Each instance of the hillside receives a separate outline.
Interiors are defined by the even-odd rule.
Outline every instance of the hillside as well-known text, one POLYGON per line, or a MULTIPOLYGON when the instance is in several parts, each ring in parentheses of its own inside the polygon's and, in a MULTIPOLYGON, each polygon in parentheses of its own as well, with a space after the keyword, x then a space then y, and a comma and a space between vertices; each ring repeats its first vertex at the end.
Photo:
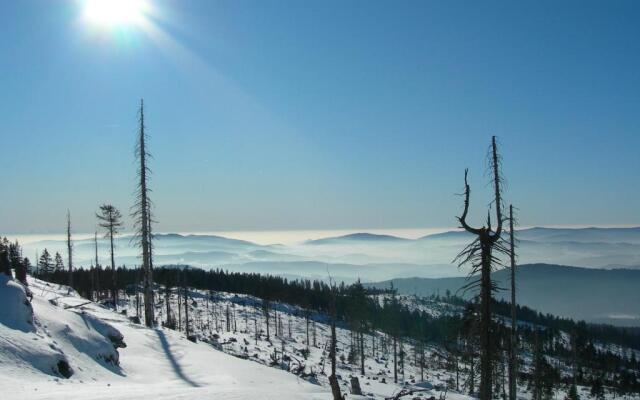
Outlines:
MULTIPOLYGON (((237 399, 325 399, 330 397, 327 374, 329 370, 328 345, 330 340, 329 317, 322 312, 304 305, 301 289, 313 298, 321 293, 277 278, 217 272, 219 279, 201 281, 230 288, 238 284, 246 290, 261 282, 255 289, 272 293, 269 301, 243 293, 187 288, 173 289, 157 286, 155 312, 160 325, 174 327, 149 329, 139 325, 136 290, 130 286, 119 297, 118 312, 83 298, 66 286, 28 278, 33 299, 29 304, 23 285, 4 277, 0 289, 0 300, 7 305, 0 314, 0 385, 13 388, 7 399, 84 399, 88 398, 195 399, 211 397, 237 399), (287 288, 278 293, 272 285, 279 282, 287 288), (276 298, 294 298, 297 305, 280 301, 276 298)), ((353 329, 349 289, 345 288, 337 329, 337 375, 341 390, 352 398, 351 379, 357 377, 365 399, 386 399, 401 393, 414 392, 412 399, 444 398, 454 400, 471 400, 465 393, 473 389, 473 354, 465 351, 466 346, 451 348, 447 332, 463 324, 466 306, 454 298, 431 299, 405 295, 395 297, 382 293, 364 293, 375 312, 362 310, 372 329, 362 332, 353 329), (396 339, 386 331, 389 318, 399 318, 404 328, 396 339)), ((589 344, 579 356, 584 367, 579 388, 582 398, 589 399, 589 387, 594 377, 603 374, 604 360, 636 374, 638 353, 636 336, 613 336, 580 326, 580 334, 589 344)), ((554 328, 545 335, 549 362, 557 371, 553 390, 560 399, 566 391, 572 372, 566 357, 569 335, 554 328)), ((520 397, 530 398, 532 324, 518 321, 522 344, 520 397)), ((156 273, 160 281, 182 276, 196 283, 209 271, 190 269, 159 269, 156 273)), ((632 381, 621 381, 623 374, 610 373, 606 383, 625 391, 638 385, 632 381)), ((550 326, 539 325, 536 329, 547 330, 550 326)))
MULTIPOLYGON (((622 326, 640 326, 640 315, 638 309, 640 302, 640 271, 625 269, 592 269, 546 264, 530 264, 517 267, 517 302, 546 313, 597 323, 607 323, 622 326)), ((464 295, 458 292, 467 281, 465 277, 453 277, 436 279, 418 278, 396 279, 370 284, 371 287, 388 288, 391 283, 403 294, 416 294, 424 296, 438 293, 444 295, 447 291, 464 295)), ((495 273, 493 277, 501 288, 509 288, 509 270, 502 270, 495 273)), ((511 295, 506 289, 498 292, 497 297, 507 299, 511 295)), ((472 294, 467 292, 466 297, 472 294)))
POLYGON ((326 399, 330 397, 324 388, 307 382, 283 371, 239 359, 219 351, 207 343, 190 343, 181 333, 165 329, 147 329, 130 322, 127 317, 85 300, 65 287, 31 279, 30 286, 33 295, 32 308, 25 304, 26 298, 23 288, 2 276, 0 280, 0 298, 4 307, 0 317, 0 387, 4 388, 2 399, 184 399, 213 398, 240 399, 326 399), (107 336, 109 332, 121 334, 126 347, 115 350, 107 336), (69 364, 72 375, 66 380, 57 366, 62 359, 69 364))

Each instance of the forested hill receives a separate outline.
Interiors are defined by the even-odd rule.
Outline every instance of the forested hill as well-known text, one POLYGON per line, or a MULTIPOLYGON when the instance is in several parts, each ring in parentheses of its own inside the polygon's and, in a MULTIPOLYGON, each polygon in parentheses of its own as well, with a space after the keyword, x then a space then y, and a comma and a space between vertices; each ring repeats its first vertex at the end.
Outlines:
MULTIPOLYGON (((640 312, 637 307, 640 302, 640 270, 620 269, 590 269, 549 264, 528 264, 517 267, 517 302, 545 313, 596 323, 606 323, 621 326, 640 326, 640 312)), ((447 292, 471 297, 472 293, 463 293, 459 290, 467 282, 464 277, 434 279, 424 278, 411 278, 395 279, 366 285, 378 288, 389 288, 391 284, 401 293, 426 296, 439 293, 443 295, 447 292)), ((501 288, 509 288, 509 270, 501 270, 492 275, 501 288)), ((498 298, 508 299, 510 295, 509 290, 502 290, 497 294, 498 298)))

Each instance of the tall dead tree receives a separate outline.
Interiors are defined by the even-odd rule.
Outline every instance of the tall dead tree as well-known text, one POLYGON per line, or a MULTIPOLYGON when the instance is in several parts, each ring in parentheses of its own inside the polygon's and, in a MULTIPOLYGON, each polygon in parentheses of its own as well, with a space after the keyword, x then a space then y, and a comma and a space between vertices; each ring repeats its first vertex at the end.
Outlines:
MULTIPOLYGON (((99 226, 106 229, 105 237, 109 239, 110 243, 110 251, 112 275, 112 296, 115 308, 117 309, 117 282, 115 262, 114 251, 114 240, 117 234, 119 233, 122 226, 122 216, 119 210, 110 204, 103 204, 96 215, 99 221, 99 226)), ((96 257, 96 263, 97 261, 97 255, 96 257)))
POLYGON ((148 184, 151 171, 148 166, 147 159, 150 155, 146 145, 147 135, 145 130, 144 115, 144 107, 143 100, 141 100, 139 114, 139 133, 138 141, 136 145, 136 157, 139 163, 138 170, 138 180, 136 198, 136 202, 133 207, 132 216, 134 219, 135 240, 140 248, 142 253, 143 285, 143 291, 145 314, 145 325, 152 328, 155 324, 153 285, 152 254, 152 242, 151 225, 152 223, 151 202, 149 198, 149 189, 148 184))
POLYGON ((330 279, 331 285, 331 304, 330 308, 331 320, 330 324, 331 334, 329 355, 331 363, 331 374, 329 377, 329 381, 333 396, 333 400, 343 400, 340 387, 336 373, 336 367, 337 363, 336 356, 337 346, 336 323, 337 316, 336 305, 337 289, 334 283, 330 279))
POLYGON ((71 228, 70 211, 68 209, 67 216, 67 241, 68 263, 68 284, 70 289, 73 285, 73 276, 72 272, 73 268, 72 253, 71 228))
POLYGON ((467 178, 468 170, 465 170, 464 208, 462 215, 457 218, 463 228, 477 238, 470 244, 457 256, 455 261, 461 266, 469 264, 471 268, 469 276, 480 276, 466 285, 463 289, 479 288, 480 312, 479 328, 480 332, 480 381, 479 396, 481 400, 492 400, 492 372, 493 348, 491 332, 492 315, 491 308, 492 294, 496 287, 492 281, 491 276, 492 269, 502 264, 496 253, 508 254, 509 251, 500 240, 503 228, 502 201, 501 187, 502 179, 500 169, 501 160, 497 150, 496 137, 493 135, 489 155, 489 162, 494 192, 493 206, 495 207, 497 225, 494 229, 491 224, 491 210, 489 210, 486 225, 479 228, 472 227, 466 222, 469 209, 470 189, 467 178))
POLYGON ((509 400, 516 400, 517 390, 517 327, 516 304, 516 291, 515 276, 516 270, 515 241, 514 224, 513 205, 510 205, 509 210, 509 215, 510 231, 509 240, 510 246, 509 250, 510 256, 511 300, 511 325, 509 349, 509 368, 508 372, 509 388, 509 400))
POLYGON ((186 284, 186 275, 185 273, 185 278, 183 281, 183 289, 184 302, 185 324, 185 332, 188 339, 191 333, 190 329, 189 312, 189 303, 188 292, 186 284))
POLYGON ((94 290, 96 294, 98 300, 100 300, 100 284, 99 269, 98 248, 97 233, 97 229, 94 233, 95 256, 95 266, 93 279, 94 285, 94 290))

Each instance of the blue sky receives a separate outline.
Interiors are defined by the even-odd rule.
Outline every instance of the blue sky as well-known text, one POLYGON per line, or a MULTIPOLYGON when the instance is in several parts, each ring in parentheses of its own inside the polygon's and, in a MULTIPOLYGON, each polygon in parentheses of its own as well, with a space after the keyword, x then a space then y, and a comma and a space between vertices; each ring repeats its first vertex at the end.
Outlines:
POLYGON ((491 134, 499 136, 508 186, 505 199, 519 207, 522 225, 640 225, 639 200, 640 134, 640 3, 633 1, 450 2, 430 1, 149 1, 151 15, 144 26, 96 27, 82 19, 83 1, 68 0, 0 1, 0 135, 3 150, 0 165, 5 177, 0 219, 4 233, 61 232, 68 207, 77 232, 93 231, 97 206, 107 201, 128 212, 135 183, 134 147, 138 101, 144 96, 154 173, 152 184, 159 231, 180 231, 444 227, 456 225, 464 167, 470 168, 475 220, 484 217, 488 199, 484 161, 491 134))

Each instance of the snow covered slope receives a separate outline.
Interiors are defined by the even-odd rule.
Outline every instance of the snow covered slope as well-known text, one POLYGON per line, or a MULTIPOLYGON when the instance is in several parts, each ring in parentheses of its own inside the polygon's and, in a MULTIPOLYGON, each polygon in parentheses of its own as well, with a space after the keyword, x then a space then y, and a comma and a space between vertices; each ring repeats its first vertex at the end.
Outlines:
POLYGON ((87 301, 65 287, 30 279, 30 289, 33 294, 33 302, 29 306, 24 287, 2 275, 0 279, 0 383, 3 399, 192 399, 213 398, 236 399, 327 399, 331 397, 326 388, 310 383, 286 372, 234 357, 214 349, 210 344, 189 342, 178 332, 162 329, 148 329, 132 323, 124 316, 87 301), (68 380, 62 376, 69 372, 73 373, 68 380), (66 372, 65 362, 71 370, 66 372))

